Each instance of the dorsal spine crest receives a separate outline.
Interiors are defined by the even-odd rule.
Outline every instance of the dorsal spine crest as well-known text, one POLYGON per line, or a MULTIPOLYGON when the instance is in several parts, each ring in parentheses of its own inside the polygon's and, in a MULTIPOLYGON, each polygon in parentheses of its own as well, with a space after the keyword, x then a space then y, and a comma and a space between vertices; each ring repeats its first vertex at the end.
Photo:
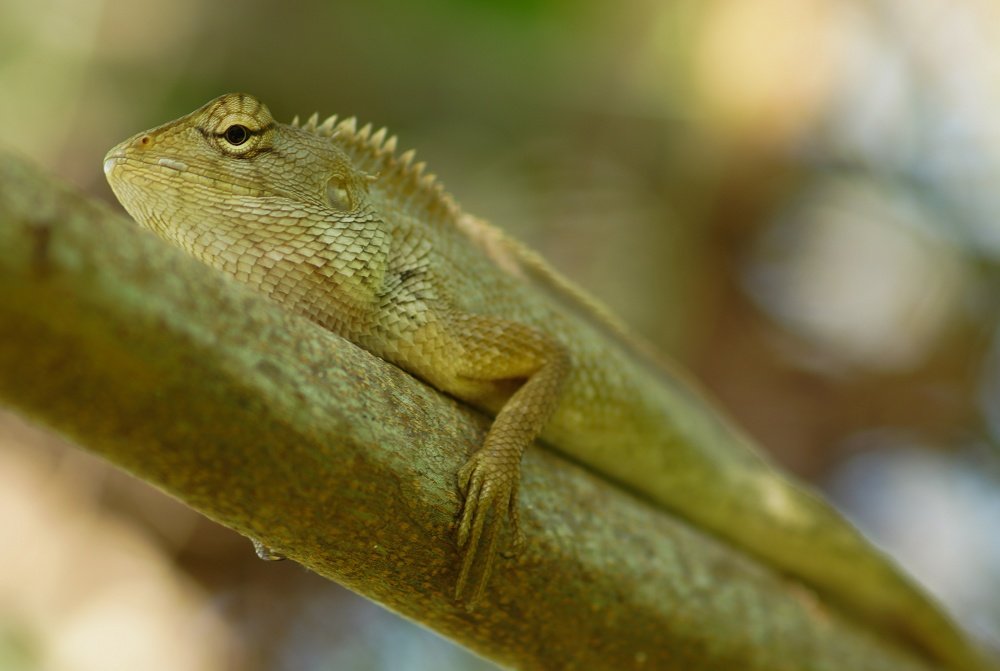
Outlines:
POLYGON ((338 119, 337 115, 333 115, 324 120, 323 123, 318 127, 317 131, 320 135, 331 136, 335 134, 335 127, 338 119))
POLYGON ((373 124, 367 123, 359 129, 357 119, 352 117, 338 121, 338 115, 332 115, 320 123, 318 112, 300 126, 298 116, 293 119, 292 125, 321 136, 333 138, 350 150, 351 154, 361 162, 360 168, 374 175, 412 206, 425 208, 428 214, 456 222, 461 213, 460 208, 450 194, 446 192, 434 173, 425 173, 426 161, 414 162, 416 151, 411 149, 396 155, 398 140, 395 134, 387 138, 389 129, 382 127, 373 132, 373 124))

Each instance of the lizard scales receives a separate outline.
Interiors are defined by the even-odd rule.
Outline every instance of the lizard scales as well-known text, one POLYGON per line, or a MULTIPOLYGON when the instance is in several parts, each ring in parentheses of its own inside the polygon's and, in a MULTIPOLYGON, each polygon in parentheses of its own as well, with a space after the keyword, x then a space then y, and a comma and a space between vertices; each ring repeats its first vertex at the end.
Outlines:
POLYGON ((678 373, 645 365, 626 344, 633 340, 609 312, 554 271, 535 254, 490 225, 463 212, 411 152, 396 154, 396 138, 366 126, 358 129, 354 119, 276 123, 266 107, 250 95, 230 93, 183 117, 132 137, 109 151, 103 166, 114 193, 137 222, 204 261, 442 390, 496 417, 485 442, 458 474, 464 501, 457 536, 463 554, 456 596, 472 603, 482 598, 505 519, 517 532, 517 496, 521 453, 536 437, 812 587, 871 621, 901 631, 908 640, 956 670, 980 668, 974 654, 945 615, 822 499, 778 473, 698 390, 678 373), (568 299, 556 302, 538 283, 568 299))

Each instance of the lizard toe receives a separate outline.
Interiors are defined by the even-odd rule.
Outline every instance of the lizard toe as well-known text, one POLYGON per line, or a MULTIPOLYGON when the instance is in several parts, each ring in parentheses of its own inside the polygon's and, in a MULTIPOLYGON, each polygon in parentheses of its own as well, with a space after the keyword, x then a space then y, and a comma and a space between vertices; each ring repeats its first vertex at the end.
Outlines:
POLYGON ((490 576, 500 537, 507 518, 517 527, 516 502, 516 487, 510 478, 498 477, 496 464, 477 452, 459 474, 459 482, 463 489, 464 500, 457 531, 457 541, 462 554, 462 563, 455 593, 457 599, 471 606, 480 600, 490 576))

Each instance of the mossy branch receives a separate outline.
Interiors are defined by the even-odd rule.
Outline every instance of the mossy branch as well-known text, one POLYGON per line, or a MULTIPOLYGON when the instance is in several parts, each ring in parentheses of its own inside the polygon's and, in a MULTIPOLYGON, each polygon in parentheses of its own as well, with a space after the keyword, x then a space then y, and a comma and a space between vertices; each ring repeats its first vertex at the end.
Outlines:
POLYGON ((831 669, 913 671, 930 668, 818 602, 811 594, 663 512, 543 449, 529 450, 524 460, 521 504, 528 548, 519 558, 499 562, 485 603, 470 614, 451 600, 459 562, 451 528, 459 506, 455 473, 482 439, 489 420, 330 333, 289 314, 136 227, 118 214, 54 183, 16 157, 0 155, 0 400, 226 525, 504 665, 523 669, 790 670, 831 669))

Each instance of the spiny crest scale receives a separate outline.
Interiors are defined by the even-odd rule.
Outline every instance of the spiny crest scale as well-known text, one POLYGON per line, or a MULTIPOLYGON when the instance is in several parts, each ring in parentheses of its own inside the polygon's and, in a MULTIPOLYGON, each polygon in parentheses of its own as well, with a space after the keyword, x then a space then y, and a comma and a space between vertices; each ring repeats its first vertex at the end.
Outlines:
POLYGON ((351 136, 355 136, 357 129, 357 121, 356 117, 350 117, 340 122, 337 129, 351 136))
POLYGON ((415 149, 409 149, 399 156, 399 162, 401 166, 406 167, 410 165, 415 157, 416 152, 415 149))
POLYGON ((339 121, 337 115, 332 115, 320 123, 318 113, 314 113, 305 123, 300 123, 297 115, 291 124, 324 137, 336 138, 364 156, 364 169, 391 180, 391 185, 414 206, 425 207, 428 213, 457 220, 461 210, 451 195, 446 192, 434 173, 424 174, 426 162, 421 161, 414 163, 416 152, 412 148, 396 156, 397 136, 388 136, 388 129, 384 126, 373 132, 373 124, 367 123, 359 129, 356 117, 349 117, 339 121))
POLYGON ((322 135, 329 136, 333 136, 338 117, 335 113, 322 122, 322 124, 318 127, 317 132, 322 135))

